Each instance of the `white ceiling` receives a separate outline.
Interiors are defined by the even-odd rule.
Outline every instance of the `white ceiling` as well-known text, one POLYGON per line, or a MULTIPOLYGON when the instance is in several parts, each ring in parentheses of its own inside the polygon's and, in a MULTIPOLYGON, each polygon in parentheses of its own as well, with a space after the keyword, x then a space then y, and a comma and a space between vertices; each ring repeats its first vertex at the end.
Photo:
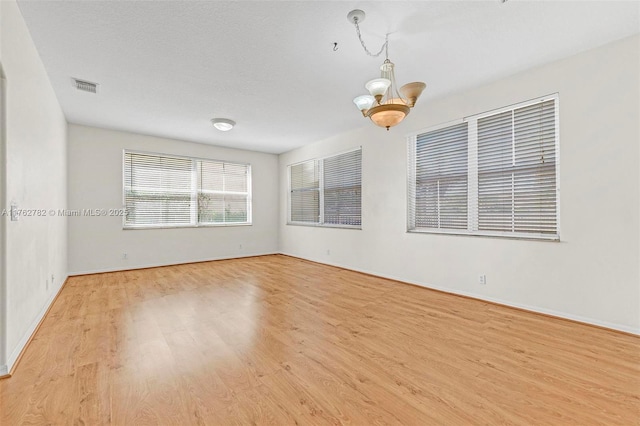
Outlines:
POLYGON ((224 146, 279 153, 370 123, 352 105, 352 97, 365 93, 364 82, 378 76, 378 67, 384 58, 369 58, 363 51, 345 14, 357 7, 368 13, 360 28, 371 51, 380 49, 385 33, 390 32, 389 58, 396 63, 396 77, 400 85, 410 81, 425 81, 428 88, 416 108, 437 97, 472 87, 640 32, 640 2, 594 2, 470 1, 448 2, 279 1, 43 1, 19 0, 19 5, 49 75, 65 115, 70 122, 224 146), (71 76, 100 83, 98 96, 74 90, 71 76), (237 127, 225 134, 214 129, 209 120, 215 116, 237 120, 237 127), (338 51, 333 51, 333 42, 338 42, 338 51))

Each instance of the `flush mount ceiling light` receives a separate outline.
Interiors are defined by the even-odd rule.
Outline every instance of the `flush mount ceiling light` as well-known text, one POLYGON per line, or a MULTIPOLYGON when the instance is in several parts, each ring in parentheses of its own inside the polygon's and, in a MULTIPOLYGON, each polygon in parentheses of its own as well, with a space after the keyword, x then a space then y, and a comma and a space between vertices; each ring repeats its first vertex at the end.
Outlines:
POLYGON ((361 10, 352 10, 347 16, 348 21, 355 25, 358 38, 367 55, 377 58, 384 50, 386 59, 380 68, 382 77, 368 81, 365 85, 370 94, 356 97, 353 101, 364 116, 370 118, 375 124, 388 130, 403 121, 413 107, 426 86, 424 82, 414 82, 403 85, 398 91, 395 79, 394 64, 388 59, 388 33, 383 45, 378 53, 372 54, 367 48, 361 36, 359 25, 365 19, 365 13, 361 10))
POLYGON ((221 118, 214 118, 210 121, 212 122, 214 127, 219 130, 222 131, 228 131, 232 129, 235 125, 235 121, 229 119, 221 118))

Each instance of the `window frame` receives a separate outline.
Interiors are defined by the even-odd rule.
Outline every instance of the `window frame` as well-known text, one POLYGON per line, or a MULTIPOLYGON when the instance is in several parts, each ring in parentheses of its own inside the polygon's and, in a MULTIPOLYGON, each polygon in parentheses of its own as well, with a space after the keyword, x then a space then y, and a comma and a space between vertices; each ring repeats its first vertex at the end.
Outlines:
POLYGON ((253 212, 252 179, 252 165, 248 163, 182 155, 178 155, 147 151, 137 150, 123 149, 121 158, 122 170, 122 206, 125 212, 122 216, 122 230, 134 230, 165 229, 188 228, 202 228, 240 226, 252 226, 253 212), (150 225, 149 224, 132 226, 126 224, 126 167, 125 169, 126 154, 135 154, 191 160, 191 179, 195 184, 195 189, 191 189, 192 202, 195 202, 191 215, 195 222, 187 224, 176 224, 172 225, 168 224, 150 225), (198 198, 199 190, 197 182, 197 162, 199 161, 238 165, 247 167, 247 222, 223 222, 219 223, 203 222, 199 222, 198 217, 198 198))
POLYGON ((556 242, 561 241, 561 215, 560 160, 559 93, 552 94, 528 100, 432 126, 407 134, 407 186, 406 190, 407 200, 407 233, 470 236, 556 242), (522 232, 490 231, 478 230, 478 169, 478 120, 483 118, 552 100, 554 101, 554 118, 556 201, 556 234, 545 234, 522 232), (468 150, 467 154, 468 162, 467 166, 468 178, 467 192, 468 206, 468 224, 467 229, 424 228, 415 228, 415 219, 416 143, 418 135, 435 131, 460 124, 468 122, 468 150), (475 190, 475 196, 471 192, 475 190))
POLYGON ((293 163, 287 165, 287 178, 288 182, 287 191, 287 221, 286 225, 346 229, 351 229, 362 230, 362 156, 361 157, 361 173, 360 196, 360 225, 333 224, 324 222, 324 159, 331 158, 360 150, 362 155, 362 145, 354 148, 349 149, 321 157, 316 157, 293 163), (319 195, 319 209, 318 222, 291 221, 291 213, 291 167, 312 161, 315 162, 318 166, 318 173, 319 185, 318 189, 319 195))

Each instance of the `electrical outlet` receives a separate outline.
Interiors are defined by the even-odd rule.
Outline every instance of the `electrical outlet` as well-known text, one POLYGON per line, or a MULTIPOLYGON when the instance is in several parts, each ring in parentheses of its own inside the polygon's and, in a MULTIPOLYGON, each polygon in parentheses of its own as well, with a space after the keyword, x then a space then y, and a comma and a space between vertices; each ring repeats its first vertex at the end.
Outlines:
POLYGON ((242 250, 243 249, 243 245, 241 244, 239 244, 239 249, 242 250))
POLYGON ((51 274, 51 284, 53 285, 55 283, 55 279, 54 274, 51 274))
POLYGON ((122 253, 122 258, 123 260, 127 260, 128 258, 128 254, 126 253, 122 253))
POLYGON ((326 252, 327 255, 330 255, 331 254, 330 249, 327 249, 326 252))
POLYGON ((481 285, 486 285, 486 281, 487 281, 486 275, 482 274, 481 273, 478 277, 478 283, 481 285))

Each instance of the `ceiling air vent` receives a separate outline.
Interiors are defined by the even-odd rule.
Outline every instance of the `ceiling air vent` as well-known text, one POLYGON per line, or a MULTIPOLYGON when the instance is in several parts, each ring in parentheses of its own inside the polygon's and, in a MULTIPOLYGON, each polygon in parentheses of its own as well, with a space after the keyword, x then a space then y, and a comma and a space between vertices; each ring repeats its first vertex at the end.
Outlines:
POLYGON ((73 78, 74 87, 78 90, 93 93, 97 93, 98 84, 96 83, 91 82, 73 78))

